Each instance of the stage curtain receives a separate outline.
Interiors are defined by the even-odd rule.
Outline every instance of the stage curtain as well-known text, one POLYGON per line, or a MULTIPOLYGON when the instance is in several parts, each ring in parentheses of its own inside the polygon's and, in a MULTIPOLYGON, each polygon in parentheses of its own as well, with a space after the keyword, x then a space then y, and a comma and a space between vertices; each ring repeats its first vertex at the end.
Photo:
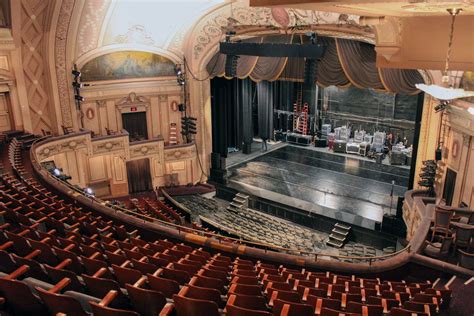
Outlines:
POLYGON ((416 70, 408 70, 383 68, 379 68, 380 77, 384 86, 387 91, 412 95, 412 94, 416 94, 420 91, 416 88, 415 84, 424 82, 423 78, 420 73, 416 70))
POLYGON ((228 145, 227 134, 227 120, 229 104, 236 102, 232 90, 235 80, 227 80, 223 78, 214 78, 211 82, 211 93, 212 97, 211 102, 212 128, 212 149, 214 153, 218 153, 223 157, 227 157, 227 149, 228 145))
POLYGON ((325 87, 331 86, 346 87, 350 86, 350 81, 346 76, 343 69, 338 56, 337 50, 334 39, 330 38, 322 38, 323 42, 327 45, 325 53, 322 59, 318 62, 317 75, 316 80, 318 85, 325 87))
POLYGON ((241 119, 242 141, 246 144, 251 144, 253 139, 252 114, 253 90, 253 85, 251 80, 248 77, 247 79, 239 81, 241 87, 240 92, 239 104, 241 115, 241 119))
POLYGON ((257 83, 257 89, 258 111, 258 126, 259 136, 263 139, 269 139, 273 138, 273 113, 274 115, 273 106, 273 87, 271 83, 265 80, 257 83))
MULTIPOLYGON (((238 60, 236 72, 236 76, 241 79, 247 78, 252 72, 254 69, 259 59, 257 56, 241 56, 238 60)), ((261 43, 263 38, 261 37, 256 37, 248 39, 247 39, 242 42, 255 43, 261 43)))
POLYGON ((127 172, 129 189, 129 193, 133 193, 149 191, 153 190, 151 179, 150 166, 149 159, 145 158, 146 159, 133 160, 126 163, 127 172))
MULTIPOLYGON (((258 60, 253 70, 250 75, 251 79, 257 82, 262 80, 271 81, 277 80, 280 76, 286 64, 288 58, 284 57, 283 58, 267 57, 258 57, 258 60)), ((275 36, 268 36, 264 37, 263 42, 266 43, 291 43, 292 37, 288 35, 277 35, 275 36)))
MULTIPOLYGON (((380 91, 385 91, 394 93, 413 94, 420 93, 415 87, 415 83, 422 83, 423 79, 418 71, 401 69, 380 69, 376 67, 376 53, 373 45, 362 42, 344 39, 335 39, 321 36, 320 40, 327 44, 325 55, 318 63, 317 78, 317 84, 324 87, 332 86, 347 87, 352 84, 361 89, 370 88, 380 91)), ((304 58, 286 58, 241 56, 238 62, 237 77, 242 79, 248 76, 255 82, 264 80, 269 81, 279 80, 300 82, 304 81, 304 58)), ((298 34, 293 37, 289 35, 272 35, 245 40, 255 42, 290 43, 304 42, 308 40, 298 34)), ((223 77, 225 70, 225 56, 217 52, 207 65, 207 69, 212 77, 223 77)))
POLYGON ((226 55, 218 52, 211 59, 208 63, 206 67, 206 69, 210 76, 215 77, 220 77, 224 76, 225 71, 225 67, 226 55))
POLYGON ((368 44, 357 41, 336 38, 336 47, 340 62, 346 76, 353 85, 361 89, 368 88, 379 90, 383 90, 384 88, 379 75, 377 67, 375 65, 376 54, 373 45, 368 44))

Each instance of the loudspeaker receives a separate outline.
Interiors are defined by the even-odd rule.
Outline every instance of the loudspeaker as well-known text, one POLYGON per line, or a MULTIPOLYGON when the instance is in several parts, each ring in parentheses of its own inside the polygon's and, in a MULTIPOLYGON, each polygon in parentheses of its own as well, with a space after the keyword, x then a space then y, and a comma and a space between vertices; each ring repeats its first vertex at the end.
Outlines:
POLYGON ((438 161, 442 160, 442 151, 439 147, 435 152, 435 160, 438 161))
POLYGON ((225 70, 225 76, 228 77, 235 77, 236 75, 237 66, 238 62, 239 56, 235 55, 226 55, 225 70))
POLYGON ((316 80, 317 72, 317 60, 312 58, 306 58, 305 62, 304 75, 304 83, 307 84, 314 84, 316 80))

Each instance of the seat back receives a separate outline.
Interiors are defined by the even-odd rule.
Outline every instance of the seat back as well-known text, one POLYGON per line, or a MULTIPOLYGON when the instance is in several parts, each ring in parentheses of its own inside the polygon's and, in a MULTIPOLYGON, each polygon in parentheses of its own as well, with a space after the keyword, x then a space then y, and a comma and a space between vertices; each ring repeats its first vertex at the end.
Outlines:
POLYGON ((43 302, 46 304, 50 312, 55 315, 59 313, 63 313, 67 315, 84 316, 88 316, 89 314, 83 310, 82 306, 77 300, 72 297, 66 295, 51 293, 38 287, 36 289, 43 302))
POLYGON ((117 307, 130 306, 127 298, 122 292, 119 284, 114 280, 110 279, 93 277, 83 274, 82 277, 85 284, 91 295, 100 298, 104 297, 110 290, 114 290, 118 293, 114 300, 111 302, 111 306, 117 307))
POLYGON ((159 313, 167 303, 166 298, 163 294, 157 291, 139 288, 132 285, 127 284, 126 286, 127 292, 134 310, 145 316, 155 316, 159 314, 159 313))
POLYGON ((272 314, 266 311, 250 309, 245 308, 237 306, 231 304, 227 304, 226 307, 226 315, 229 316, 271 316, 272 314))
POLYGON ((150 288, 156 291, 161 292, 164 296, 168 298, 172 298, 173 295, 178 293, 179 291, 179 283, 173 280, 168 279, 157 276, 152 275, 147 273, 147 277, 150 288))
POLYGON ((93 313, 94 316, 140 316, 138 313, 131 311, 119 309, 112 308, 107 306, 103 306, 98 304, 94 302, 90 302, 93 313))
POLYGON ((228 304, 230 303, 235 306, 253 310, 257 310, 266 311, 268 310, 265 297, 261 296, 245 295, 237 295, 233 294, 229 296, 228 304))
POLYGON ((188 284, 183 287, 179 293, 181 295, 191 298, 210 301, 215 302, 221 309, 224 305, 224 302, 221 297, 221 293, 216 289, 200 287, 188 284))
POLYGON ((202 300, 190 298, 175 294, 173 296, 173 300, 175 305, 176 311, 176 316, 220 316, 217 304, 211 301, 202 300))
POLYGON ((21 315, 47 315, 49 314, 46 307, 37 296, 34 295, 26 284, 20 281, 16 280, 12 280, 0 279, 0 294, 5 297, 7 306, 21 315))
POLYGON ((315 311, 314 307, 308 304, 303 304, 276 299, 273 304, 273 311, 274 315, 294 316, 309 315, 314 315, 315 311))
POLYGON ((112 265, 112 268, 114 272, 115 276, 121 287, 125 288, 125 284, 133 284, 137 281, 142 277, 142 273, 138 270, 134 269, 121 267, 116 265, 112 265))

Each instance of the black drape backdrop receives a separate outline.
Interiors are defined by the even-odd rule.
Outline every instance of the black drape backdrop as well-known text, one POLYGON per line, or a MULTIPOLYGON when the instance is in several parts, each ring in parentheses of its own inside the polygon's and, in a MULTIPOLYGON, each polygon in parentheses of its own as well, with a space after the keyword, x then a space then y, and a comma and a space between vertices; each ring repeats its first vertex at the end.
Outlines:
POLYGON ((273 138, 273 111, 274 87, 271 82, 265 81, 261 81, 257 83, 258 114, 259 136, 263 139, 269 139, 273 138))
POLYGON ((223 157, 227 157, 227 147, 233 147, 242 149, 244 143, 251 144, 253 136, 252 127, 252 103, 254 92, 254 83, 249 79, 242 80, 238 79, 229 80, 222 78, 214 78, 211 82, 211 88, 212 102, 211 107, 213 134, 213 152, 218 153, 223 157))
POLYGON ((129 193, 135 193, 139 192, 150 191, 153 189, 152 184, 149 159, 145 158, 146 159, 142 159, 130 161, 129 160, 126 164, 128 180, 129 189, 129 193))

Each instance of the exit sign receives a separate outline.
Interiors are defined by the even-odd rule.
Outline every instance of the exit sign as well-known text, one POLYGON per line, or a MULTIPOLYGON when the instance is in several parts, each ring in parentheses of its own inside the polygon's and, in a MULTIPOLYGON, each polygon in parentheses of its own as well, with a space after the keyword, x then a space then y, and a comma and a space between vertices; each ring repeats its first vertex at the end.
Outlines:
POLYGON ((133 106, 134 107, 130 107, 130 111, 132 112, 136 112, 137 111, 137 107, 133 106))

